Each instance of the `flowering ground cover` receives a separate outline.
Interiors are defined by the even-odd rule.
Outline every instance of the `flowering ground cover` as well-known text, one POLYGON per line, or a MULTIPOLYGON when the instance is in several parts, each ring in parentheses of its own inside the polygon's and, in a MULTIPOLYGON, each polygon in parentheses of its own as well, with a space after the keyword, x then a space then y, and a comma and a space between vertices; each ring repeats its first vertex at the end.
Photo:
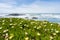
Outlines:
POLYGON ((26 19, 18 18, 0 18, 0 40, 60 40, 60 24, 48 22, 49 21, 39 21, 26 19))

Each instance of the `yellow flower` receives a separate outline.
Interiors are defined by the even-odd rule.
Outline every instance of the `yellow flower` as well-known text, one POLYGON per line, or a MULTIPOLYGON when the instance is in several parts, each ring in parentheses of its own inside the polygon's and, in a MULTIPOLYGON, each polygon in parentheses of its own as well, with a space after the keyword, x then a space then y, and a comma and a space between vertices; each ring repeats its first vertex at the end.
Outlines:
POLYGON ((4 23, 3 21, 2 25, 6 24, 4 23))
POLYGON ((38 31, 37 35, 40 36, 41 35, 38 31))
POLYGON ((27 38, 26 36, 25 40, 29 40, 28 36, 27 38))
POLYGON ((11 39, 15 36, 12 34, 11 34, 10 35, 9 39, 11 39))
POLYGON ((0 27, 1 30, 3 28, 1 27, 0 27))

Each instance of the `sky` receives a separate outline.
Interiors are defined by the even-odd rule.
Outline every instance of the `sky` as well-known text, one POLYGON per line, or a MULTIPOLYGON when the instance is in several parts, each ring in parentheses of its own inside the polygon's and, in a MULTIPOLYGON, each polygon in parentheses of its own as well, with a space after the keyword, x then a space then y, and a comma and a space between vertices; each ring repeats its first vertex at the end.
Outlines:
POLYGON ((60 13, 60 0, 0 0, 0 13, 60 13))

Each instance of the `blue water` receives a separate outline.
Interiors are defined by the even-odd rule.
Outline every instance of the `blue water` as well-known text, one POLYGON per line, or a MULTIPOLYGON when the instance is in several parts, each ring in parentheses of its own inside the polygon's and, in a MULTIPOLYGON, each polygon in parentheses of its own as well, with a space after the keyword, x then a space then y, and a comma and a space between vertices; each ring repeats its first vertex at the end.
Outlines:
POLYGON ((46 20, 52 22, 60 23, 60 13, 37 13, 33 14, 29 14, 33 16, 33 15, 38 16, 39 16, 39 20, 46 20), (50 16, 45 16, 48 15, 52 15, 52 17, 50 16), (40 16, 43 15, 45 17, 40 16), (55 18, 54 16, 55 14, 55 18), (57 18, 57 16, 58 16, 58 17, 57 18))
MULTIPOLYGON (((32 16, 38 16, 39 18, 39 20, 46 20, 52 22, 60 23, 60 13, 26 13, 32 16), (46 17, 46 15, 47 15, 47 16, 46 17)), ((5 15, 10 13, 0 13, 0 16, 5 15)), ((12 13, 11 12, 11 14, 12 14, 12 13)), ((21 14, 22 14, 22 13, 21 12, 21 14)), ((30 16, 29 15, 29 17, 30 17, 30 16)))

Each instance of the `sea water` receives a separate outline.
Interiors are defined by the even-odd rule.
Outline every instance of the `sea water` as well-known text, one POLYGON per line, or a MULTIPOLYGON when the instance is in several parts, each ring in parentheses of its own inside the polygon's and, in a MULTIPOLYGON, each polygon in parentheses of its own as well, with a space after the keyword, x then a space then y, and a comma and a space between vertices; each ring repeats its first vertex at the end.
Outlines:
MULTIPOLYGON (((38 16, 38 19, 35 20, 46 20, 50 22, 53 22, 60 23, 60 13, 23 13, 25 14, 29 14, 30 16, 28 17, 34 16, 38 16)), ((5 16, 9 14, 13 14, 11 13, 3 13, 1 14, 0 12, 0 17, 3 16, 5 16)), ((19 13, 18 12, 18 14, 19 14, 19 13)), ((21 14, 22 14, 22 13, 21 12, 21 14)))
POLYGON ((60 13, 34 13, 29 15, 35 16, 39 16, 39 20, 46 20, 50 22, 60 23, 60 13))

